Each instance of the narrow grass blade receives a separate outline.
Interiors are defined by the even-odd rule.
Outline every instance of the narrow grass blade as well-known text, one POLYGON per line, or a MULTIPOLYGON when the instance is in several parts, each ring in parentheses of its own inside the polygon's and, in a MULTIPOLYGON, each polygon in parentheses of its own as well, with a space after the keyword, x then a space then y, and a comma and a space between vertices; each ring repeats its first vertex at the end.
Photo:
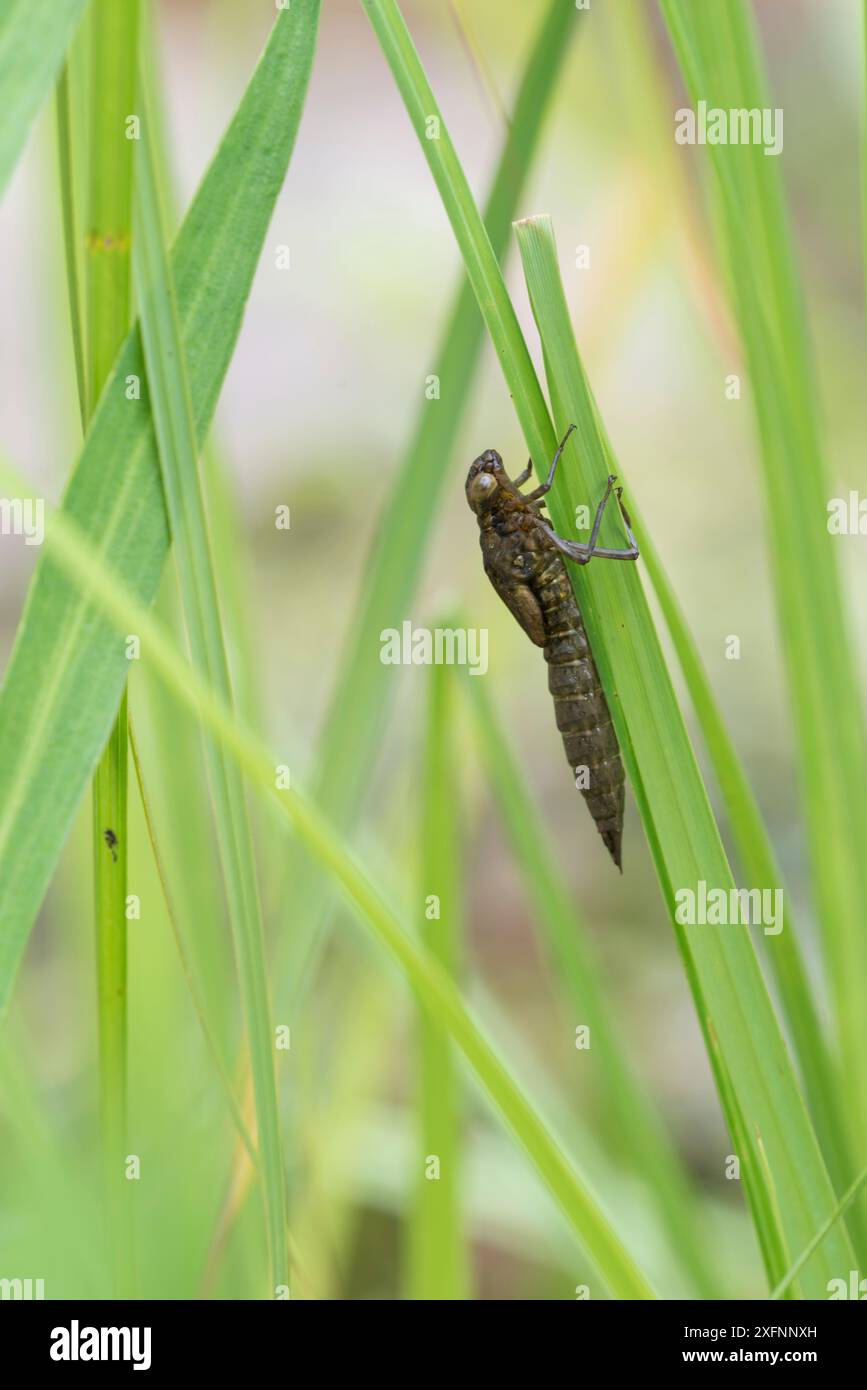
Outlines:
MULTIPOLYGON (((29 931, 71 822, 110 730, 129 667, 125 649, 94 609, 43 556, 31 589, 0 698, 0 1014, 4 1010, 29 931)), ((314 0, 279 13, 270 40, 177 238, 172 263, 198 440, 204 439, 238 333, 245 303, 274 204, 287 167, 301 115, 315 44, 319 5, 314 0)), ((64 500, 64 509, 89 532, 94 550, 116 567, 142 602, 150 602, 156 591, 169 543, 156 440, 147 403, 135 397, 145 372, 137 330, 133 329, 119 355, 64 500)))
POLYGON ((84 337, 84 311, 82 299, 80 268, 81 226, 76 210, 75 180, 73 170, 73 156, 72 119, 68 60, 63 66, 57 86, 56 111, 60 192, 71 331, 82 430, 86 432, 88 411, 87 404, 88 394, 84 337))
POLYGON ((548 419, 547 408, 512 305, 505 288, 498 261, 432 91, 395 0, 361 0, 388 63, 449 218, 476 301, 479 305, 532 455, 539 467, 554 454, 553 431, 548 419), (431 121, 436 120, 439 139, 427 139, 431 121))
MULTIPOLYGON (((343 656, 318 744, 314 791, 318 801, 344 829, 354 820, 387 722, 394 683, 379 659, 381 631, 401 624, 412 602, 449 474, 450 459, 471 392, 484 335, 484 324, 471 286, 463 283, 456 296, 441 340, 430 361, 440 383, 440 400, 423 404, 379 524, 353 617, 348 625, 343 656)), ((515 211, 538 145, 540 133, 572 35, 581 32, 580 17, 560 0, 552 0, 545 12, 528 57, 485 211, 485 224, 495 256, 504 256, 515 211)), ((320 938, 326 902, 313 865, 293 859, 288 877, 295 899, 306 904, 305 918, 279 947, 276 977, 287 982, 293 1003, 300 995, 320 938)))
MULTIPOLYGON (((134 108, 139 9, 137 0, 119 7, 110 0, 93 0, 86 25, 89 44, 86 170, 88 174, 85 251, 85 299, 82 307, 70 298, 71 313, 84 308, 84 324, 73 325, 73 339, 82 343, 84 372, 77 383, 85 404, 85 423, 89 424, 113 363, 130 325, 131 299, 130 255, 134 145, 125 126, 134 108)), ((131 1193, 124 1171, 127 1151, 127 809, 128 753, 127 703, 124 691, 115 723, 95 772, 92 790, 92 840, 100 1076, 100 1108, 113 1255, 114 1283, 118 1296, 130 1296, 135 1288, 131 1193)), ((74 270, 80 250, 74 241, 65 248, 68 271, 74 270)), ((66 180, 65 200, 71 200, 75 176, 72 162, 66 180)), ((74 236, 77 230, 71 207, 66 232, 74 236)), ((84 153, 81 142, 76 142, 79 158, 84 153)), ((70 297, 76 292, 70 278, 70 297)))
MULTIPOLYGON (((655 546, 644 525, 633 498, 630 511, 645 566, 671 637, 719 785, 743 874, 743 882, 760 889, 782 886, 783 878, 758 805, 714 697, 699 652, 655 546)), ((784 904, 782 932, 765 939, 765 953, 771 965, 797 1057, 815 1125, 836 1187, 841 1190, 851 1169, 847 1127, 840 1111, 840 1078, 820 1023, 791 912, 784 904)))
POLYGON ((67 0, 60 6, 53 0, 5 0, 0 17, 0 109, 3 115, 0 125, 0 197, 5 190, 8 180, 23 147, 33 120, 43 103, 48 98, 62 64, 65 53, 85 10, 87 0, 67 0))
MULTIPOLYGON (((613 563, 571 572, 600 668, 667 906, 671 913, 734 1140, 742 1145, 741 1168, 771 1278, 775 1281, 779 1259, 803 1245, 807 1215, 828 1209, 830 1185, 746 927, 737 925, 684 927, 677 919, 677 897, 685 888, 697 894, 701 883, 731 894, 733 883, 635 567, 613 563)), ((539 328, 556 418, 576 421, 578 468, 564 470, 559 489, 550 495, 551 515, 561 534, 568 534, 578 503, 600 494, 606 475, 617 471, 580 361, 562 287, 550 220, 539 216, 518 225, 518 240, 534 313, 539 328)), ((823 1288, 832 1270, 816 1257, 803 1274, 813 1292, 823 1288)))
POLYGON ((575 1023, 588 1025, 593 1048, 586 1055, 593 1066, 595 1085, 608 1117, 607 1130, 619 1136, 623 1158, 637 1165, 657 1208, 662 1225, 698 1294, 708 1299, 721 1296, 710 1253, 703 1242, 698 1205, 684 1169, 657 1115, 621 1046, 611 1008, 571 899, 571 893, 554 861, 541 823, 485 683, 467 676, 461 681, 473 714, 475 732, 484 766, 530 903, 557 980, 575 1023))
MULTIPOLYGON (((867 1184, 867 1167, 865 1167, 850 1185, 832 1212, 771 1294, 771 1298, 775 1300, 780 1299, 788 1290, 814 1251, 821 1243, 833 1227, 844 1215, 867 1184)), ((837 1282, 844 1285, 846 1291, 840 1295, 849 1298, 849 1271, 842 1271, 837 1282)))
MULTIPOLYGON (((435 1015, 420 1006, 418 1018, 418 1133, 413 1149, 412 1205, 408 1228, 408 1293, 411 1298, 426 1300, 471 1298, 469 1261, 463 1225, 461 1189, 462 1129, 461 1084, 455 1069, 450 1038, 435 1015)), ((461 949, 461 874, 458 839, 459 821, 455 805, 456 772, 452 752, 452 680, 448 668, 437 664, 431 669, 426 732, 419 894, 421 913, 421 940, 430 957, 436 960, 453 980, 459 974, 461 949)))
POLYGON ((862 93, 862 118, 861 141, 862 167, 861 175, 862 181, 861 196, 862 236, 864 260, 864 290, 867 297, 867 0, 863 0, 862 9, 862 21, 863 67, 864 83, 862 93))
MULTIPOLYGON (((160 453, 162 474, 192 661, 210 686, 231 708, 232 694, 197 462, 197 440, 174 289, 170 271, 148 132, 148 110, 140 93, 143 126, 136 166, 135 272, 149 396, 160 453)), ((205 751, 250 1053, 268 1227, 272 1287, 288 1284, 284 1180, 277 1104, 272 1025, 266 973, 264 933, 244 783, 236 766, 217 742, 206 736, 205 751)))
POLYGON ((133 722, 129 722, 129 745, 147 835, 180 963, 195 1012, 209 1053, 226 1100, 228 1109, 240 1140, 254 1168, 258 1168, 258 1155, 238 1104, 233 1083, 227 1072, 216 1040, 209 1023, 200 988, 181 931, 170 893, 168 877, 156 830, 150 799, 147 792, 133 722))
MULTIPOLYGON (((849 1117, 858 1149, 867 1145, 867 934, 864 930, 864 904, 867 900, 867 796, 867 739, 854 648, 839 578, 835 540, 828 530, 829 477, 822 442, 815 372, 783 190, 781 162, 756 142, 708 146, 729 290, 744 347, 761 448, 769 545, 798 749, 797 761, 816 901, 822 924, 843 1064, 850 1086, 849 1117)), ((696 7, 681 0, 662 0, 662 9, 691 99, 728 110, 772 109, 751 9, 745 0, 696 7)))
MULTIPOLYGON (((48 542, 54 561, 115 628, 118 643, 129 630, 138 633, 148 660, 176 697, 195 713, 233 757, 259 793, 266 797, 328 874, 332 875, 354 912, 366 924, 375 940, 401 969, 424 1007, 442 1024, 465 1057, 481 1085, 560 1206, 612 1293, 623 1299, 653 1298, 654 1292, 613 1229, 603 1210, 474 1020, 453 980, 438 961, 416 943, 349 847, 314 803, 296 788, 277 788, 274 758, 180 654, 164 629, 143 605, 121 573, 108 564, 79 523, 63 509, 50 518, 48 542)), ((20 496, 30 496, 24 480, 0 462, 0 477, 20 496)))

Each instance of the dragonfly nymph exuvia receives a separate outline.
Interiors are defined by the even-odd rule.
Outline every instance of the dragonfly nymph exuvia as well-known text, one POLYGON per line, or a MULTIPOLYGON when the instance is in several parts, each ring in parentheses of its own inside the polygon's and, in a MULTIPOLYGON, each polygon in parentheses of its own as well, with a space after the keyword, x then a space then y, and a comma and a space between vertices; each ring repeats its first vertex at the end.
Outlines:
POLYGON ((563 558, 584 565, 594 558, 635 561, 639 554, 615 475, 610 476, 596 511, 589 540, 585 543, 560 538, 542 511, 567 439, 576 426, 570 425, 554 456, 546 481, 527 495, 519 490, 531 477, 532 459, 522 474, 513 480, 507 476, 500 455, 494 450, 487 450, 473 462, 466 480, 466 497, 479 522, 484 569, 497 593, 533 642, 543 649, 549 672, 549 689, 554 701, 557 723, 569 763, 599 831, 617 867, 621 869, 621 852, 625 790, 625 777, 616 734, 581 615, 563 558), (600 546, 597 541, 605 506, 614 495, 630 544, 621 550, 600 546))

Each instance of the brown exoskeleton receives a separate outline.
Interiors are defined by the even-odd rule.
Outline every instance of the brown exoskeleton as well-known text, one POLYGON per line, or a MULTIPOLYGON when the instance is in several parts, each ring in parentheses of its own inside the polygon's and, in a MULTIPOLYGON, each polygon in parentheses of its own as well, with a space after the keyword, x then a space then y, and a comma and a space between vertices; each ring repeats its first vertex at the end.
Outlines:
POLYGON ((585 629, 563 558, 585 565, 594 557, 635 561, 639 554, 615 475, 610 477, 597 509, 588 543, 579 543, 559 537, 542 513, 543 499, 551 488, 564 446, 575 425, 570 425, 554 456, 546 481, 526 496, 519 490, 531 477, 532 459, 520 476, 511 481, 496 450, 488 450, 473 462, 466 480, 466 497, 479 522, 484 568, 494 588, 532 641, 543 649, 549 669, 549 685, 566 754, 599 831, 617 867, 621 868, 625 778, 615 731, 585 629), (622 550, 596 545, 604 510, 612 493, 616 498, 630 544, 622 550))

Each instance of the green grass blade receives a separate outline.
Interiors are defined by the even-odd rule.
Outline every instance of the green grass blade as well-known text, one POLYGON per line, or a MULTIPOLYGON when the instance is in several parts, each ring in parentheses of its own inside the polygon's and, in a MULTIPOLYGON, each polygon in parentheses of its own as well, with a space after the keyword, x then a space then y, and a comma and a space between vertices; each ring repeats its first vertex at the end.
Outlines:
MULTIPOLYGON (((86 30, 90 45, 86 166, 88 173, 86 223, 84 328, 72 329, 83 345, 84 373, 77 382, 85 401, 85 420, 89 425, 116 355, 130 327, 131 301, 130 255, 134 143, 127 137, 125 123, 135 105, 135 76, 139 13, 137 0, 119 7, 110 0, 92 0, 86 30)), ((134 1189, 126 1182, 127 1126, 127 810, 128 754, 127 703, 124 691, 115 722, 95 772, 92 789, 92 847, 94 878, 101 1119, 113 1255, 114 1283, 118 1296, 130 1296, 135 1286, 131 1198, 134 1189)), ((68 270, 76 266, 79 249, 74 241, 65 248, 68 270)), ((74 175, 72 161, 65 180, 65 201, 72 198, 74 175)), ((74 236, 77 231, 71 209, 66 230, 74 236)), ((72 156, 84 154, 77 141, 72 156)), ((71 296, 72 316, 78 307, 71 296)))
POLYGON ((6 0, 0 18, 0 109, 3 115, 0 125, 0 197, 3 192, 23 147, 34 118, 51 91, 61 67, 65 54, 84 12, 87 0, 67 0, 60 6, 53 0, 6 0))
MULTIPOLYGON (((623 1299, 653 1298, 653 1290, 616 1234, 603 1210, 474 1020, 449 974, 413 939, 348 846, 312 801, 295 788, 276 788, 274 758, 180 654, 163 627, 142 604, 124 577, 107 563, 86 532, 64 509, 50 518, 47 543, 54 561, 112 625, 119 637, 133 630, 139 635, 148 660, 180 702, 189 707, 230 752, 255 788, 276 808, 308 850, 333 877, 356 914, 366 923, 376 941, 402 970, 423 1006, 446 1028, 481 1085, 560 1206, 612 1293, 623 1299)), ((22 498, 30 495, 24 480, 0 462, 0 477, 22 498)))
POLYGON ((864 81, 862 93, 862 119, 861 142, 862 166, 861 208, 862 224, 862 236, 864 263, 864 290, 867 297, 867 0, 863 0, 862 11, 862 30, 864 81))
POLYGON ((130 262, 134 140, 128 136, 125 122, 135 112, 137 44, 139 9, 137 0, 118 7, 113 0, 94 0, 88 17, 91 51, 89 74, 89 108, 88 194, 85 241, 85 276, 88 422, 92 415, 130 326, 131 280, 130 262))
MULTIPOLYGON (((715 700, 704 666, 680 605, 633 499, 631 513, 643 560, 676 652, 719 785, 745 882, 752 886, 771 887, 782 885, 783 878, 757 802, 715 700)), ((791 910, 784 905, 783 932, 765 940, 766 955, 771 965, 803 1078, 813 1118, 836 1186, 841 1189, 850 1170, 847 1129, 839 1108, 840 1081, 815 1008, 791 910)))
POLYGON ((361 0, 388 63, 449 218, 475 298, 481 310, 532 455, 539 465, 553 455, 552 434, 545 402, 512 305, 505 288, 500 267, 440 111, 395 0, 361 0), (437 122, 438 139, 427 139, 431 119, 437 122))
MULTIPOLYGON (((148 109, 140 93, 143 127, 136 169, 135 274, 150 403, 158 442, 166 501, 193 664, 230 708, 233 700, 197 462, 197 440, 184 355, 148 133, 148 109)), ((272 1287, 288 1284, 284 1180, 278 1116, 272 1024, 266 973, 264 932, 245 791, 240 773, 219 744, 206 737, 205 751, 250 1053, 268 1228, 272 1287)))
POLYGON ((82 300, 80 269, 81 228, 76 211, 75 183, 73 171, 73 146, 69 72, 68 60, 63 66, 57 87, 56 108, 59 177, 67 285, 76 380, 82 429, 86 432, 88 413, 87 401, 88 397, 84 336, 84 312, 82 300))
MULTIPOLYGON (((734 1139, 749 1148, 741 1153, 741 1168, 771 1278, 775 1283, 780 1259, 804 1244, 805 1216, 828 1208, 830 1186, 748 932, 733 926, 680 927, 675 918, 676 892, 702 882, 729 892, 734 885, 672 687, 635 566, 611 563, 570 569, 603 679, 667 906, 672 916, 734 1139)), ((551 515, 561 534, 568 534, 578 503, 600 494, 606 476, 616 470, 577 351, 562 286, 550 220, 540 217, 518 224, 518 240, 533 309, 540 330, 556 418, 576 421, 578 468, 564 470, 559 490, 550 495, 551 515)), ((807 1268, 813 1293, 823 1287, 831 1272, 817 1257, 807 1268)), ((610 522, 609 544, 621 529, 610 522)))
MULTIPOLYGON (((394 683, 379 659, 379 633, 401 623, 412 602, 449 474, 448 466, 472 388, 485 330, 472 288, 463 279, 431 363, 440 380, 441 400, 420 406, 417 422, 380 522, 352 620, 348 625, 341 663, 318 745, 318 763, 313 786, 317 800, 343 829, 355 818, 387 720, 394 683)), ((485 225, 496 257, 504 256, 516 207, 538 146, 540 133, 572 35, 580 32, 579 16, 558 0, 553 0, 545 13, 529 54, 485 212, 485 225)), ((277 962, 277 978, 287 980, 292 999, 299 997, 321 935, 326 900, 311 864, 293 860, 288 880, 296 900, 306 903, 305 919, 286 938, 277 962)))
MULTIPOLYGON (((124 644, 44 556, 31 589, 0 698, 0 1014, 4 1010, 29 931, 75 812, 109 733, 129 668, 124 644)), ((280 12, 263 56, 180 231, 171 259, 199 444, 206 433, 239 330, 244 307, 276 197, 285 174, 300 119, 315 43, 319 5, 310 3, 280 12)), ((64 500, 64 509, 89 532, 94 549, 120 572, 141 601, 150 602, 156 591, 169 543, 157 448, 147 402, 127 395, 145 375, 138 334, 134 329, 121 350, 64 500)))
MULTIPOLYGON (((797 760, 816 901, 822 925, 844 1070, 849 1081, 849 1120, 859 1150, 867 1144, 867 939, 863 917, 867 891, 867 859, 860 848, 867 842, 867 744, 853 642, 840 584, 834 538, 829 534, 827 504, 832 494, 823 450, 814 366, 784 197, 780 158, 767 157, 761 145, 709 145, 730 293, 744 348, 761 445, 768 537, 798 750, 797 760)), ((770 101, 751 10, 744 0, 728 0, 725 5, 692 6, 681 0, 662 0, 662 8, 691 99, 726 108, 766 108, 770 101)))
POLYGON ((476 740, 524 887, 554 967, 553 971, 574 1019, 589 1026, 593 1049, 586 1054, 594 1068, 595 1085, 610 1116, 610 1130, 621 1138, 620 1149, 636 1163, 658 1209, 661 1222, 697 1292, 708 1299, 721 1296, 712 1261, 703 1240, 696 1197, 671 1142, 619 1042, 615 1021, 597 968, 584 938, 584 926, 577 918, 570 892, 553 858, 544 831, 485 682, 467 676, 461 681, 473 712, 476 740))
MULTIPOLYGON (((460 1079, 455 1069, 451 1041, 435 1015, 420 1006, 418 1018, 418 1136, 413 1148, 413 1202, 409 1223, 408 1294, 417 1300, 466 1299, 472 1297, 461 1203, 462 1116, 460 1079), (439 1164, 435 1177, 428 1169, 434 1156, 439 1164)), ((461 881, 458 818, 455 814, 456 771, 452 751, 452 675, 445 665, 431 668, 426 735, 419 891, 421 941, 429 954, 453 980, 459 975, 461 948, 461 881)))
POLYGON ((240 1109, 232 1080, 226 1069, 204 1005, 201 989, 182 934, 170 892, 168 876, 156 829, 150 798, 146 788, 133 722, 129 722, 129 746, 146 831, 185 982, 216 1074, 224 1094, 228 1109, 239 1138, 253 1166, 258 1169, 258 1154, 240 1109))
MULTIPOLYGON (((780 1299, 794 1282, 804 1265, 832 1228, 844 1215, 867 1184, 867 1167, 865 1167, 852 1182, 834 1209, 785 1275, 771 1293, 771 1298, 775 1300, 780 1299)), ((841 1271, 838 1277, 846 1284, 848 1297, 849 1271, 841 1271)))

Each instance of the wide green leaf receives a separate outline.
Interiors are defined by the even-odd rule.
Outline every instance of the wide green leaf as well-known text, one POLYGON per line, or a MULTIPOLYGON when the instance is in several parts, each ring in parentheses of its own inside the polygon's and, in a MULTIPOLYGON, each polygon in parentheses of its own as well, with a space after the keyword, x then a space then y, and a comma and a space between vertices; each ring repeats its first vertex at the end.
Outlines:
POLYGON ((56 0, 5 0, 0 17, 0 194, 5 190, 9 178, 26 140, 32 121, 52 90, 68 46, 82 17, 87 0, 65 0, 59 5, 56 0))
MULTIPOLYGON (((5 1007, 30 929, 74 815, 110 729, 129 669, 125 645, 48 558, 43 556, 31 589, 0 699, 0 1009, 5 1007)), ((198 441, 205 437, 233 350, 259 254, 297 133, 314 51, 319 9, 318 0, 307 0, 279 14, 264 54, 180 231, 173 251, 172 265, 198 441)), ((170 544, 158 454, 147 398, 135 396, 145 377, 138 330, 134 328, 123 347, 105 389, 63 505, 89 535, 96 552, 118 569, 141 601, 152 601, 170 544)))

